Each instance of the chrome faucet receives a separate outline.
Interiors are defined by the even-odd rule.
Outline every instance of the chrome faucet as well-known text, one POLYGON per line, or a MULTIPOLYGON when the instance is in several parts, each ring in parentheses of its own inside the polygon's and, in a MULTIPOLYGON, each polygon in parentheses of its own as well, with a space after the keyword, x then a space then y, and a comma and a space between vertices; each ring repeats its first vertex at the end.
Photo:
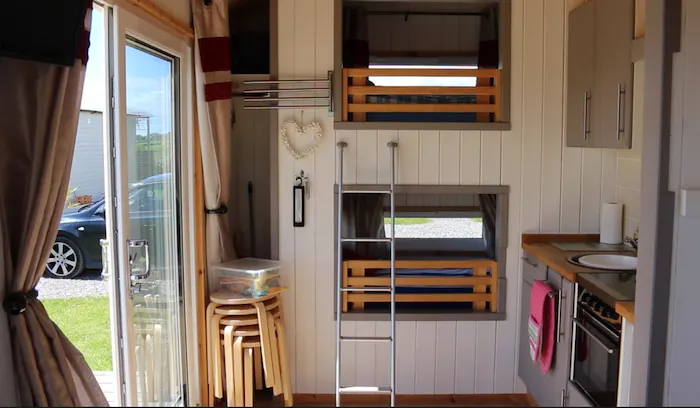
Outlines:
POLYGON ((637 228, 634 233, 632 237, 625 237, 624 239, 624 243, 631 245, 636 256, 638 253, 638 228, 637 228))

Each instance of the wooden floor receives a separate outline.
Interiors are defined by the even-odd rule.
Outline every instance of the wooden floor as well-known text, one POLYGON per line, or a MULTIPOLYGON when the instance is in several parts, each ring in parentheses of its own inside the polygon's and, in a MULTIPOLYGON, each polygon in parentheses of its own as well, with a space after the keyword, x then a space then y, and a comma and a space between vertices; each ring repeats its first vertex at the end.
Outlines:
MULTIPOLYGON (((397 395, 397 406, 434 406, 457 407, 526 407, 533 406, 527 394, 484 394, 480 395, 397 395)), ((358 407, 369 406, 389 406, 389 396, 343 395, 341 401, 342 406, 354 406, 358 407)), ((335 396, 328 394, 319 395, 313 394, 296 394, 294 398, 294 406, 300 406, 335 407, 335 396)), ((261 393, 255 397, 255 406, 268 407, 284 406, 280 397, 273 398, 269 393, 261 393)), ((222 403, 216 406, 224 406, 222 403)))
POLYGON ((115 377, 113 372, 109 371, 95 371, 93 372, 110 406, 113 407, 118 406, 117 390, 115 377))

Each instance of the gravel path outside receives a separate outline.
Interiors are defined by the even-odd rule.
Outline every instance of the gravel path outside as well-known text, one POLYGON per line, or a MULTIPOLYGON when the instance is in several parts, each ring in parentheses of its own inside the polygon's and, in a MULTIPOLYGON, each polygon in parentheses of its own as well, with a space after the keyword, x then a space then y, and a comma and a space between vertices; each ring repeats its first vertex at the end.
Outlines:
MULTIPOLYGON (((431 222, 423 224, 396 225, 396 238, 482 238, 482 223, 471 219, 459 218, 461 219, 449 218, 428 218, 431 222)), ((386 223, 385 229, 387 236, 390 236, 390 224, 386 223)))
POLYGON ((44 277, 41 278, 37 287, 39 294, 39 299, 74 298, 93 296, 106 296, 108 292, 107 282, 102 280, 100 270, 87 270, 75 279, 56 279, 44 277))

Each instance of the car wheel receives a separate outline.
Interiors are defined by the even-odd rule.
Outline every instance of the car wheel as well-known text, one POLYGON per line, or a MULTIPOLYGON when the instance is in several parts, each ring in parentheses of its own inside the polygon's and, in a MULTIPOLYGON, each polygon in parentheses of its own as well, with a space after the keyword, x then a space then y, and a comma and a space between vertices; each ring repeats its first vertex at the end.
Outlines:
POLYGON ((82 252, 74 242, 67 238, 59 236, 56 240, 51 249, 47 263, 45 276, 53 278, 66 279, 75 278, 83 272, 84 268, 84 261, 82 252))

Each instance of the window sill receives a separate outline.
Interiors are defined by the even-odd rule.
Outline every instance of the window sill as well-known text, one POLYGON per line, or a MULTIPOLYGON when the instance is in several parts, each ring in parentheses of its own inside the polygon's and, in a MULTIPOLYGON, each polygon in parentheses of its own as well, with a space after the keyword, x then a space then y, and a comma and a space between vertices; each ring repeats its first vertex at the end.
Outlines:
MULTIPOLYGON (((433 311, 422 311, 418 310, 414 312, 408 311, 396 312, 396 321, 499 321, 506 320, 506 313, 475 311, 445 311, 441 312, 433 311)), ((388 312, 384 311, 369 311, 365 312, 347 312, 342 314, 342 321, 389 321, 390 316, 388 312)), ((334 322, 338 314, 334 312, 334 322)))
POLYGON ((336 121, 334 124, 334 130, 440 130, 438 131, 459 130, 492 131, 507 131, 511 129, 511 124, 507 122, 493 122, 485 123, 467 122, 463 123, 457 122, 350 122, 336 121))

